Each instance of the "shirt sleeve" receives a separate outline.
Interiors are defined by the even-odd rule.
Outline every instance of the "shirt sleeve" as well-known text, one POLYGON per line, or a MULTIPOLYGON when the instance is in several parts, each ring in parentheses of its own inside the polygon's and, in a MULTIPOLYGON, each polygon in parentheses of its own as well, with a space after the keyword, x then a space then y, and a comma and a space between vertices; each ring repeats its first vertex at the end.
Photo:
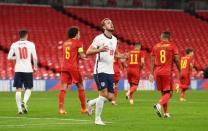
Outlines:
POLYGON ((178 49, 176 45, 173 45, 173 51, 174 55, 178 55, 179 53, 178 49))
POLYGON ((37 57, 35 45, 33 43, 32 49, 32 53, 31 51, 32 55, 33 60, 37 60, 37 57))
POLYGON ((100 46, 100 42, 98 38, 99 37, 95 37, 95 38, 92 43, 91 46, 93 46, 95 48, 99 48, 100 46))
POLYGON ((80 53, 84 52, 83 45, 83 43, 81 42, 79 42, 78 47, 78 53, 80 53))
POLYGON ((15 54, 14 47, 13 44, 10 48, 10 51, 9 51, 7 59, 12 60, 16 59, 16 56, 14 56, 15 54))

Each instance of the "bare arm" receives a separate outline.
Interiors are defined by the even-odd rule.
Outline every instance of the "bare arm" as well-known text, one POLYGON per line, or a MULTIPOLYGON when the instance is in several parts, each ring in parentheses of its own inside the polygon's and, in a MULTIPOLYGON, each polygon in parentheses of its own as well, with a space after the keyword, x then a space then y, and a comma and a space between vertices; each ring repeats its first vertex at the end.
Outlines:
POLYGON ((37 62, 38 64, 37 59, 37 55, 36 51, 35 46, 34 46, 31 53, 32 53, 32 57, 34 65, 34 69, 36 72, 38 67, 37 62))
POLYGON ((96 48, 91 45, 88 49, 86 53, 86 55, 94 55, 100 52, 104 52, 109 50, 108 46, 104 46, 104 45, 98 48, 96 48))
POLYGON ((180 64, 179 55, 174 55, 174 61, 179 72, 180 74, 181 70, 180 64))
POLYGON ((155 56, 151 56, 150 67, 150 74, 149 78, 150 82, 153 82, 154 80, 154 76, 153 73, 154 75, 155 62, 154 64, 155 60, 155 56))
POLYGON ((151 56, 150 67, 150 72, 153 76, 154 73, 155 63, 154 64, 155 60, 155 56, 151 56))
POLYGON ((16 56, 14 56, 14 51, 12 47, 11 46, 7 59, 10 60, 15 60, 16 58, 16 56))
POLYGON ((86 58, 86 56, 84 52, 79 52, 79 58, 83 60, 87 59, 86 58))
POLYGON ((116 49, 115 53, 115 57, 119 59, 127 59, 128 58, 128 54, 124 53, 124 54, 119 53, 116 49))
POLYGON ((141 60, 141 69, 144 69, 144 57, 142 57, 141 60))

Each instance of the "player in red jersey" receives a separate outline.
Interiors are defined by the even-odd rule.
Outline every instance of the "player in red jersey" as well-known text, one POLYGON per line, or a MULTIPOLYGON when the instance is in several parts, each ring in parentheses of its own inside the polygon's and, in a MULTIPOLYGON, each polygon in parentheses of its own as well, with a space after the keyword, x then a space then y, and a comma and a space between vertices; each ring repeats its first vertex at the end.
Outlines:
POLYGON ((185 91, 189 88, 190 84, 191 71, 192 71, 194 65, 193 62, 194 64, 193 60, 193 56, 194 54, 193 49, 189 48, 187 48, 185 52, 186 52, 186 55, 185 56, 181 58, 181 71, 180 86, 181 93, 180 96, 180 101, 186 101, 185 96, 185 91))
POLYGON ((155 77, 157 88, 160 92, 161 90, 161 95, 162 95, 160 100, 159 103, 155 104, 154 107, 158 116, 162 118, 161 107, 162 106, 164 110, 164 117, 170 117, 170 116, 168 112, 168 102, 172 95, 172 81, 171 74, 173 67, 173 65, 174 61, 180 73, 179 55, 178 50, 175 44, 171 42, 170 41, 170 36, 171 36, 170 32, 163 32, 161 35, 161 42, 155 45, 153 48, 151 55, 151 73, 149 77, 150 81, 153 82, 154 78, 155 77), (154 72, 154 76, 153 74, 154 72))
POLYGON ((135 43, 135 45, 134 49, 129 52, 129 58, 127 64, 128 62, 127 71, 127 78, 130 85, 130 90, 126 93, 126 97, 128 100, 130 96, 130 104, 131 104, 135 103, 133 101, 133 95, 136 90, 137 90, 140 78, 140 73, 142 68, 143 70, 144 64, 144 58, 141 51, 141 45, 138 41, 138 43, 135 43))
POLYGON ((63 49, 63 59, 61 71, 61 89, 59 95, 59 112, 60 114, 64 114, 68 113, 64 110, 64 99, 66 91, 69 85, 74 84, 76 84, 78 88, 79 100, 80 98, 81 106, 81 111, 82 113, 86 113, 87 112, 86 105, 85 94, 82 82, 82 79, 79 71, 79 67, 78 62, 79 58, 85 59, 84 58, 86 57, 83 50, 83 45, 81 41, 79 40, 80 38, 80 32, 78 27, 71 27, 68 31, 68 40, 64 42, 63 49))
POLYGON ((112 100, 112 105, 117 105, 116 100, 118 93, 118 85, 119 81, 121 78, 121 72, 124 68, 124 65, 125 59, 121 60, 122 59, 115 58, 114 61, 114 96, 112 100))

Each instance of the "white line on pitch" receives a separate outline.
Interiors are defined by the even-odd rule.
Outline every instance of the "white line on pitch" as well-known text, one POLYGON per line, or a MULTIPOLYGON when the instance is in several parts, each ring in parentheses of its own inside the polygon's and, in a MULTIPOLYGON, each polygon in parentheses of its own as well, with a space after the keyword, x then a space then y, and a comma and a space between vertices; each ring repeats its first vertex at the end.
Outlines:
MULTIPOLYGON (((16 117, 4 116, 0 116, 0 120, 1 118, 4 119, 23 119, 38 120, 42 119, 49 120, 59 120, 64 121, 79 122, 84 122, 86 125, 86 123, 90 124, 88 123, 93 123, 93 121, 89 120, 74 119, 64 119, 60 118, 62 119, 58 118, 50 118, 44 117, 46 118, 42 117, 44 118, 39 117, 41 118, 29 117, 16 117)), ((109 124, 113 122, 105 121, 104 122, 109 124)), ((67 123, 65 124, 69 124, 71 123, 67 123)), ((73 124, 72 122, 71 124, 73 124)), ((77 124, 76 122, 75 124, 77 124)), ((0 126, 2 126, 1 124, 0 126)))
POLYGON ((52 123, 38 124, 10 124, 12 125, 8 124, 0 124, 0 127, 18 127, 33 126, 50 126, 65 125, 82 125, 89 124, 93 124, 93 122, 80 122, 76 123, 52 123))
POLYGON ((55 120, 68 121, 90 121, 92 120, 88 120, 74 119, 69 119, 55 118, 49 118, 45 117, 41 118, 40 116, 40 118, 30 117, 16 117, 4 116, 0 116, 0 118, 1 118, 5 119, 3 118, 8 119, 29 119, 33 120, 40 119, 51 120, 55 120))

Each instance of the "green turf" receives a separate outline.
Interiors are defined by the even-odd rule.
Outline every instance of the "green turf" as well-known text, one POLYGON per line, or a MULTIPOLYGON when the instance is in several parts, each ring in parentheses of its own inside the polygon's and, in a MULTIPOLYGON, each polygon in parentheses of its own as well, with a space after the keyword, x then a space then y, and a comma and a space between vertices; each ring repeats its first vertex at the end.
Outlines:
MULTIPOLYGON (((142 131, 163 131, 184 131, 182 130, 191 131, 208 131, 208 91, 187 91, 187 102, 178 102, 178 94, 175 93, 173 98, 170 102, 169 106, 169 110, 173 117, 169 119, 159 118, 157 117, 153 109, 153 105, 160 97, 158 92, 154 91, 140 91, 135 93, 135 105, 130 105, 127 100, 125 100, 123 91, 119 92, 118 101, 118 106, 113 106, 109 103, 105 104, 102 116, 103 120, 109 122, 106 126, 97 126, 93 124, 94 116, 89 116, 80 113, 80 107, 79 102, 76 91, 69 91, 66 95, 65 109, 70 113, 65 116, 61 116, 57 113, 58 111, 58 92, 33 92, 32 96, 29 103, 29 114, 23 115, 18 115, 15 102, 15 93, 0 93, 0 131, 36 131, 40 130, 49 131, 68 131, 79 130, 98 131, 102 130, 111 131, 137 130, 142 131), (23 117, 25 118, 18 118, 23 117)), ((97 92, 89 91, 86 94, 87 98, 91 99, 97 97, 97 92)))

